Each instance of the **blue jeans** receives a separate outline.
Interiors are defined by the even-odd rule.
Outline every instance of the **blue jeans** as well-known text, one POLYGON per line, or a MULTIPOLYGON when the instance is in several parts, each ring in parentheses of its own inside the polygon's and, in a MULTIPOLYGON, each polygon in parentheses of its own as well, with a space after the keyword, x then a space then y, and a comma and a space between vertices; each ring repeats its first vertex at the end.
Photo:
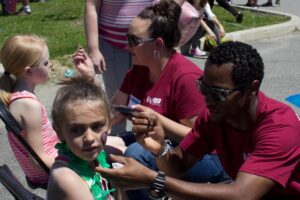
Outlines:
MULTIPOLYGON (((213 183, 226 182, 231 182, 231 179, 226 173, 222 167, 217 155, 213 154, 207 154, 200 160, 186 173, 182 179, 190 182, 205 183, 209 182, 213 183)), ((153 170, 157 171, 156 163, 154 156, 150 152, 146 150, 139 144, 135 142, 128 147, 125 152, 125 157, 131 157, 135 159, 144 165, 153 170)), ((130 190, 126 192, 129 199, 132 200, 149 200, 147 189, 139 189, 137 190, 130 190)))

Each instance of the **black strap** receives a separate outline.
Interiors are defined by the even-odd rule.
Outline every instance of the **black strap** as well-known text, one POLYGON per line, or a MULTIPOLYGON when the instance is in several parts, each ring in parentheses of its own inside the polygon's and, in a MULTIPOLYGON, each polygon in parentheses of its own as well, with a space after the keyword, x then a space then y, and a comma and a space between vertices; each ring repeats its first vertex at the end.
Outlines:
POLYGON ((16 120, 12 115, 7 108, 3 103, 4 102, 0 102, 0 117, 1 119, 5 124, 7 130, 12 132, 14 135, 21 143, 26 148, 28 152, 43 169, 48 175, 50 172, 50 171, 48 167, 44 162, 32 148, 26 141, 22 136, 21 134, 20 134, 23 129, 22 127, 16 120))
POLYGON ((7 165, 2 165, 4 166, 0 166, 0 181, 9 191, 16 199, 21 200, 44 200, 44 199, 32 193, 25 188, 18 180, 14 175, 7 165))

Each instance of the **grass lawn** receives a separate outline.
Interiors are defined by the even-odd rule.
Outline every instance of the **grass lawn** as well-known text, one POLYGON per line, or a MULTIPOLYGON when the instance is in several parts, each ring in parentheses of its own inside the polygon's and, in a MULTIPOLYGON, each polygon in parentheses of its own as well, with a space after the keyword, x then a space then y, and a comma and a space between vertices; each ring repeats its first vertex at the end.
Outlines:
MULTIPOLYGON (((32 15, 27 16, 0 16, 0 47, 9 36, 16 34, 34 34, 41 35, 47 38, 52 60, 53 59, 63 60, 61 56, 72 54, 79 45, 86 46, 84 37, 83 20, 83 16, 84 0, 51 0, 45 3, 39 3, 31 2, 32 15)), ((240 24, 235 23, 235 18, 222 8, 215 6, 214 11, 225 28, 226 32, 234 31, 252 28, 254 27, 280 23, 288 20, 290 18, 281 16, 261 14, 247 11, 244 11, 244 21, 240 24)), ((22 5, 19 2, 18 8, 22 5)))
POLYGON ((247 10, 241 10, 244 14, 243 22, 240 24, 235 22, 235 17, 233 16, 227 11, 221 7, 217 6, 214 6, 213 11, 216 15, 224 27, 226 32, 230 32, 248 29, 263 26, 281 23, 289 20, 291 18, 287 16, 274 15, 258 12, 254 12, 247 10))

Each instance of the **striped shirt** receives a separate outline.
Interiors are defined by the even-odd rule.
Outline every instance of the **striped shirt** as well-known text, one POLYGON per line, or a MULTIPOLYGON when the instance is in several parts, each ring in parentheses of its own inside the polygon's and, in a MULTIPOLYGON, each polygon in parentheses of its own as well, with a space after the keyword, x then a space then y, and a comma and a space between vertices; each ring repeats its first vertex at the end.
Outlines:
MULTIPOLYGON (((8 139, 11 147, 17 160, 21 167, 26 177, 31 181, 35 183, 40 183, 44 184, 48 182, 48 175, 41 167, 34 163, 34 162, 28 153, 26 149, 12 133, 8 131, 8 139)), ((57 157, 57 149, 54 148, 58 140, 56 133, 53 129, 50 121, 47 116, 46 110, 44 105, 39 101, 35 95, 26 91, 16 92, 11 94, 10 103, 17 99, 24 98, 29 98, 33 100, 33 101, 37 101, 41 103, 42 107, 42 141, 45 154, 53 157, 57 157)), ((24 131, 22 131, 21 134, 24 135, 24 131)))
POLYGON ((107 41, 114 46, 121 48, 125 48, 127 45, 127 40, 126 33, 128 32, 128 28, 129 24, 133 18, 139 14, 145 7, 152 5, 153 0, 103 0, 101 3, 101 7, 99 12, 100 14, 98 18, 99 24, 98 23, 99 32, 99 36, 107 41))

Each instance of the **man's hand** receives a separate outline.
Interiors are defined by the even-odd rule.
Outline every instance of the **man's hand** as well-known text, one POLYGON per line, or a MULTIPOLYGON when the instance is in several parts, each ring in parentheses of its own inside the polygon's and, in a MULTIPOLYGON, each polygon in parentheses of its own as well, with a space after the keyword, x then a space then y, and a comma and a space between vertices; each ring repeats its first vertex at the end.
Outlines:
POLYGON ((145 187, 149 186, 153 181, 155 178, 157 174, 157 172, 153 171, 139 163, 139 162, 131 158, 128 158, 121 156, 110 155, 110 159, 114 162, 120 163, 124 165, 123 166, 119 168, 115 169, 110 169, 99 167, 97 167, 94 169, 104 177, 113 182, 113 184, 126 189, 131 189, 145 187))
POLYGON ((75 66, 81 75, 85 77, 92 78, 92 80, 95 76, 95 71, 92 63, 90 58, 88 56, 85 51, 82 47, 79 47, 77 51, 73 54, 73 61, 75 65, 75 66))
POLYGON ((103 74, 106 70, 106 65, 105 60, 103 56, 99 50, 94 50, 96 51, 89 52, 89 55, 92 61, 95 71, 98 74, 99 73, 103 74))
POLYGON ((164 146, 164 142, 165 134, 161 123, 158 118, 158 117, 155 112, 151 109, 147 107, 140 105, 135 105, 131 107, 135 109, 136 109, 140 112, 134 112, 133 114, 132 121, 133 125, 132 130, 136 137, 137 142, 138 142, 146 149, 151 152, 155 154, 158 154, 164 146))

